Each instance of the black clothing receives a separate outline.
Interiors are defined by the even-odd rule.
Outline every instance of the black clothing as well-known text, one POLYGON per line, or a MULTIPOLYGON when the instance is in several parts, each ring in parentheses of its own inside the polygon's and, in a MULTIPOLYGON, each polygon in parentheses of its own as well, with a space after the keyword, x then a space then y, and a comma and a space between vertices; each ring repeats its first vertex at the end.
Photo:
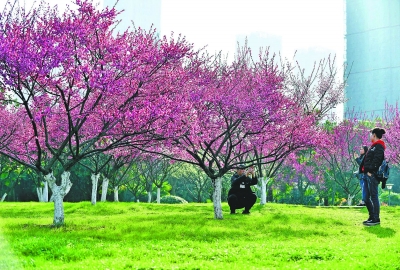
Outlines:
POLYGON ((240 176, 235 173, 231 179, 231 188, 228 194, 228 203, 232 212, 235 212, 236 209, 245 208, 245 211, 249 211, 256 201, 257 197, 251 189, 250 186, 255 185, 259 182, 258 181, 257 177, 251 178, 244 175, 240 176))
POLYGON ((373 218, 371 222, 368 222, 364 225, 374 225, 379 224, 380 220, 379 218, 380 212, 380 206, 378 190, 379 181, 376 176, 376 174, 384 159, 385 144, 381 139, 373 143, 366 154, 362 164, 364 167, 365 179, 364 183, 367 183, 366 198, 365 202, 369 213, 369 216, 373 218), (371 175, 366 174, 370 173, 371 175))
POLYGON ((233 194, 229 195, 228 199, 228 203, 230 207, 231 213, 235 213, 235 209, 245 208, 244 212, 249 212, 249 211, 255 203, 257 199, 257 196, 253 193, 246 194, 236 193, 238 194, 233 194))
POLYGON ((361 155, 355 159, 355 160, 359 166, 358 172, 359 174, 364 173, 362 170, 362 163, 365 157, 365 154, 361 155))
POLYGON ((370 218, 371 216, 373 220, 378 220, 380 217, 380 206, 378 188, 379 182, 373 173, 371 176, 366 175, 365 183, 367 184, 366 188, 367 188, 366 200, 365 201, 369 214, 370 218))
POLYGON ((372 145, 369 149, 365 156, 361 165, 365 166, 364 167, 364 173, 367 173, 376 174, 384 159, 384 154, 385 146, 384 142, 379 140, 373 144, 372 145))
POLYGON ((243 193, 253 193, 250 187, 250 186, 255 185, 259 182, 258 181, 257 177, 252 178, 248 177, 245 175, 239 176, 236 172, 231 178, 231 188, 229 192, 229 193, 233 192, 234 193, 238 192, 243 193))

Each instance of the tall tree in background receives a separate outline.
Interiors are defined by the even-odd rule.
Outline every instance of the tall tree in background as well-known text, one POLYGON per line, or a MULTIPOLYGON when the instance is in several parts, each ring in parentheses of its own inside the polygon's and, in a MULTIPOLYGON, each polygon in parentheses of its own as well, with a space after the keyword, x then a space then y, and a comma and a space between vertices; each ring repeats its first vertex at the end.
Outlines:
POLYGON ((344 89, 346 84, 347 74, 347 67, 343 65, 343 70, 338 69, 336 65, 336 57, 329 56, 316 62, 315 62, 312 70, 304 70, 297 61, 282 61, 281 64, 285 79, 283 83, 285 92, 296 104, 302 108, 305 113, 314 115, 317 120, 321 120, 332 114, 334 108, 346 101, 344 93, 344 89), (343 73, 346 76, 343 78, 343 73))

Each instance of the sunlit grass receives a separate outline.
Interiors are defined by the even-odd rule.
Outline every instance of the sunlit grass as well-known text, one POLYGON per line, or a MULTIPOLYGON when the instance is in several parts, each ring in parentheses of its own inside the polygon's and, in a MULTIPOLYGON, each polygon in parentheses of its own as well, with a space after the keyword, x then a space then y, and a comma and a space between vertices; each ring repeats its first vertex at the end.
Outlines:
POLYGON ((311 208, 299 206, 272 204, 253 207, 251 215, 229 215, 228 206, 223 204, 225 220, 215 220, 213 216, 213 208, 211 204, 162 205, 139 203, 99 203, 94 207, 89 202, 65 203, 66 226, 58 228, 51 228, 53 205, 40 203, 0 203, 0 229, 12 252, 18 259, 17 264, 27 269, 281 269, 400 269, 400 241, 398 221, 400 217, 400 208, 383 207, 381 217, 382 225, 374 227, 365 227, 360 223, 368 216, 365 209, 311 208))

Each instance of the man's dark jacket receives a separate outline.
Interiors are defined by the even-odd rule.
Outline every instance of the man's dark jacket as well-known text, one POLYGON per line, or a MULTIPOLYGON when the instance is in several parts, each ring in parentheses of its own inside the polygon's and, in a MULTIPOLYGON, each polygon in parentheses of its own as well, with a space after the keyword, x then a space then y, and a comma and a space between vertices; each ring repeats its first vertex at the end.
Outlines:
POLYGON ((248 177, 245 175, 239 176, 236 172, 231 178, 231 188, 229 191, 228 195, 240 193, 240 194, 244 194, 253 193, 253 192, 250 187, 250 186, 255 185, 259 182, 258 181, 257 177, 252 178, 248 177), (241 189, 241 185, 245 187, 241 189))
POLYGON ((364 168, 364 173, 370 173, 376 175, 376 174, 384 159, 384 152, 386 147, 384 142, 381 140, 379 140, 372 144, 372 145, 369 149, 364 159, 363 160, 362 165, 364 168))

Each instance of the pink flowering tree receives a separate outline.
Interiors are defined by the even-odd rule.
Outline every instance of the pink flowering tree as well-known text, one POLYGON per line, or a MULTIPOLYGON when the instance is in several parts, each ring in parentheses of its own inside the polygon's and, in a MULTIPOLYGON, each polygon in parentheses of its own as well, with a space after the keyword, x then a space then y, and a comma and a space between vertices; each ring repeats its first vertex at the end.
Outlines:
MULTIPOLYGON (((319 157, 316 156, 316 152, 311 147, 309 149, 298 151, 289 155, 286 159, 280 170, 278 170, 274 184, 279 185, 288 185, 293 187, 292 194, 292 202, 302 204, 308 204, 311 202, 306 200, 305 195, 313 193, 313 195, 317 196, 319 200, 319 204, 322 204, 322 199, 326 200, 327 196, 326 192, 327 188, 326 169, 323 165, 323 160, 319 157)), ((328 203, 327 199, 324 203, 328 203)))
POLYGON ((276 147, 282 147, 282 154, 291 147, 290 134, 297 131, 290 130, 298 119, 293 117, 297 116, 301 118, 303 114, 295 114, 292 108, 294 104, 282 91, 282 85, 283 79, 277 65, 267 52, 260 54, 260 58, 256 62, 252 59, 250 51, 246 46, 238 50, 235 60, 230 64, 225 63, 218 58, 212 62, 205 61, 204 65, 199 67, 200 73, 189 83, 185 85, 185 90, 189 109, 181 121, 183 132, 172 140, 166 140, 164 144, 146 150, 149 152, 158 153, 173 159, 199 166, 211 180, 214 189, 213 198, 215 219, 223 219, 221 203, 221 179, 229 171, 236 168, 239 164, 243 163, 247 166, 251 166, 257 161, 261 163, 268 163, 278 155, 276 147), (266 145, 271 141, 269 151, 262 151, 259 156, 248 158, 259 145, 266 145), (283 147, 278 143, 279 139, 289 137, 289 143, 283 147))
POLYGON ((57 225, 64 224, 64 215, 62 201, 72 185, 69 179, 69 170, 78 162, 92 155, 129 144, 140 145, 151 140, 151 134, 167 129, 175 110, 181 110, 176 105, 180 98, 176 93, 179 88, 170 86, 183 82, 182 61, 191 54, 191 46, 183 39, 166 38, 158 39, 152 30, 148 32, 138 29, 116 34, 113 31, 117 13, 115 9, 96 10, 89 0, 75 0, 76 10, 68 8, 63 14, 45 5, 27 11, 23 9, 7 9, 1 14, 0 25, 2 32, 0 39, 0 82, 1 92, 0 97, 2 114, 13 113, 18 119, 19 126, 17 132, 12 132, 5 146, 0 149, 0 153, 42 174, 52 190, 55 208, 53 224, 57 225), (60 185, 52 172, 55 165, 63 167, 60 185))
MULTIPOLYGON (((291 103, 286 112, 286 118, 285 128, 279 131, 273 139, 264 144, 258 144, 258 148, 254 152, 255 157, 268 157, 269 162, 258 162, 257 167, 260 178, 259 184, 261 189, 261 199, 260 201, 262 205, 266 203, 266 195, 267 185, 271 186, 275 177, 288 155, 297 151, 314 148, 324 139, 320 127, 320 121, 332 114, 332 109, 345 101, 344 93, 345 81, 336 65, 335 57, 329 56, 315 63, 312 70, 305 70, 300 66, 298 62, 281 61, 281 73, 283 78, 282 89, 283 93, 290 99, 291 103)), ((270 133, 265 135, 272 137, 270 133)))
POLYGON ((260 202, 262 206, 266 203, 267 185, 272 186, 274 179, 282 165, 285 163, 288 156, 298 151, 308 149, 314 147, 319 142, 321 130, 316 123, 315 117, 312 115, 305 114, 297 104, 288 102, 290 105, 285 111, 286 118, 282 126, 269 134, 264 134, 265 138, 258 143, 257 143, 253 153, 259 177, 259 184, 261 191, 261 198, 260 202))
POLYGON ((317 120, 325 119, 328 115, 332 114, 332 109, 345 102, 344 90, 347 77, 343 78, 343 74, 348 74, 346 71, 346 66, 343 66, 343 70, 339 69, 336 62, 336 57, 330 55, 327 57, 315 62, 312 70, 306 70, 300 66, 298 62, 287 61, 282 61, 281 65, 284 75, 284 92, 297 104, 302 108, 305 113, 314 115, 317 120))
POLYGON ((359 154, 359 150, 362 145, 368 145, 367 141, 370 128, 368 125, 369 122, 363 121, 358 117, 345 119, 340 123, 327 127, 326 133, 327 139, 325 144, 319 146, 317 150, 316 158, 322 158, 324 162, 323 166, 327 168, 327 177, 338 185, 347 196, 347 204, 351 206, 352 200, 357 193, 360 192, 360 187, 358 179, 355 178, 353 172, 357 170, 358 166, 355 160, 355 154, 359 154))
POLYGON ((387 149, 385 151, 385 158, 393 165, 398 167, 400 163, 400 114, 398 104, 394 106, 386 105, 385 113, 382 120, 383 124, 378 125, 383 127, 387 131, 383 139, 387 145, 387 149))

